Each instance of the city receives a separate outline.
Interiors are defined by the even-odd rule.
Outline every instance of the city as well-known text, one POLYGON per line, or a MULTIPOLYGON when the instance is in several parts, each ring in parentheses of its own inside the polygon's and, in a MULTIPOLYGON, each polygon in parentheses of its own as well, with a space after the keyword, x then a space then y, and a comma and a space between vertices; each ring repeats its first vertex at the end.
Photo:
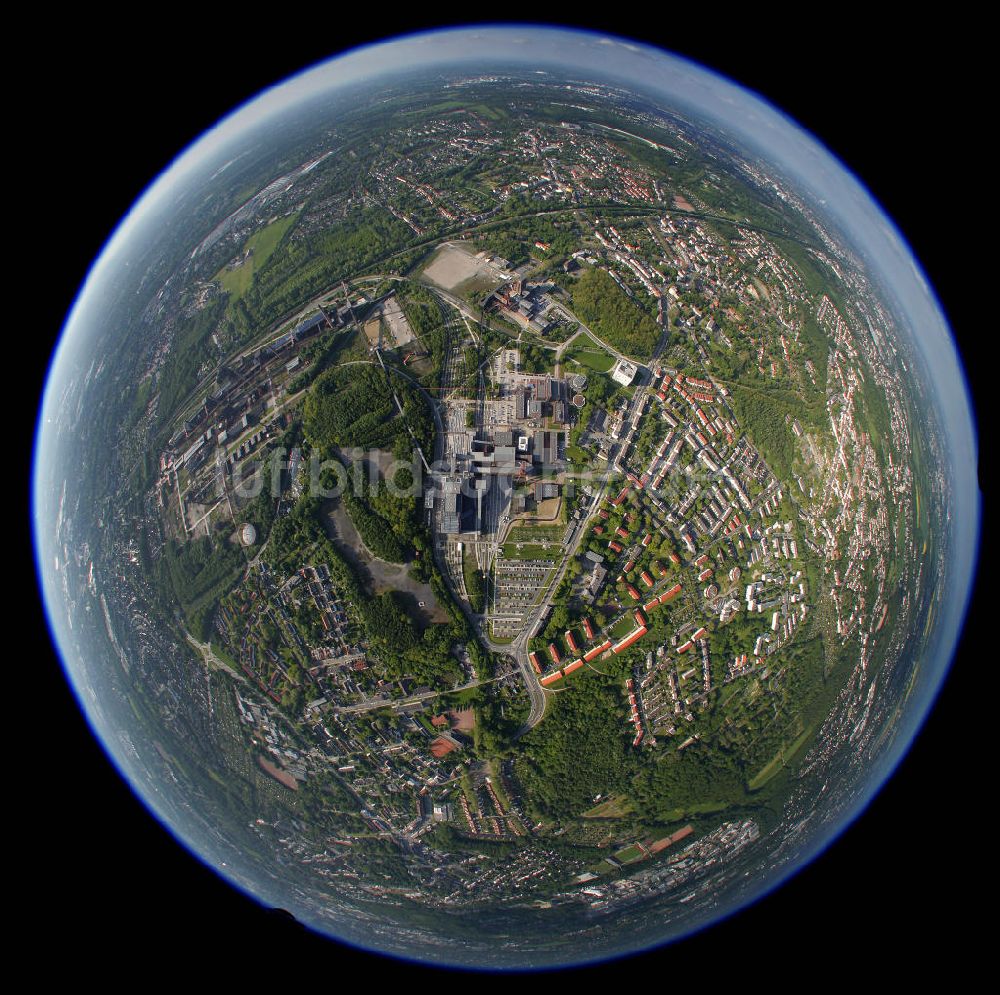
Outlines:
POLYGON ((454 102, 386 111, 383 125, 345 123, 334 142, 355 158, 314 148, 219 221, 154 294, 144 314, 155 333, 136 356, 136 394, 120 424, 116 484, 96 502, 111 525, 105 536, 73 541, 70 514, 61 541, 87 582, 72 598, 97 598, 102 626, 130 684, 141 669, 149 680, 129 693, 136 714, 166 716, 177 736, 210 744, 216 763, 202 767, 157 737, 159 763, 195 799, 222 783, 251 836, 295 865, 301 901, 352 916, 373 898, 399 907, 459 908, 528 900, 599 916, 659 897, 706 903, 802 798, 801 774, 881 728, 874 682, 930 610, 925 583, 941 551, 928 509, 944 500, 932 436, 914 428, 918 406, 889 313, 852 255, 787 184, 745 161, 734 162, 682 118, 630 107, 602 84, 573 84, 527 98, 518 82, 474 77, 453 80, 454 102))

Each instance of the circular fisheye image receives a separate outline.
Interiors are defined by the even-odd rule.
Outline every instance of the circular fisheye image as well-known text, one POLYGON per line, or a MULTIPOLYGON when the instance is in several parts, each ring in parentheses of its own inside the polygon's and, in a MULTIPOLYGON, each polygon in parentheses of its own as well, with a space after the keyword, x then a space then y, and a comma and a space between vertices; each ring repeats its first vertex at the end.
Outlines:
POLYGON ((53 640, 86 719, 119 774, 183 848, 280 918, 366 950, 442 966, 495 970, 569 967, 636 953, 688 936, 745 908, 814 860, 868 805, 912 745, 949 670, 970 596, 981 526, 975 425, 962 363, 936 295, 898 230, 851 172, 794 121, 737 82, 647 44, 570 28, 510 25, 435 30, 354 49, 265 90, 184 149, 141 196, 99 254, 68 316, 48 373, 35 439, 32 506, 38 576, 53 640))

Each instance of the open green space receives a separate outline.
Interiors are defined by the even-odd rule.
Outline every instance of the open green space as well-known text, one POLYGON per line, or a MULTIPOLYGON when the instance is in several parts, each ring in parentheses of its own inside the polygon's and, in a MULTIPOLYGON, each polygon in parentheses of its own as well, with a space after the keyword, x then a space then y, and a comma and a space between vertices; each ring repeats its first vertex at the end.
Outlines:
POLYGON ((786 747, 782 747, 774 757, 759 773, 749 780, 748 787, 751 791, 757 790, 762 787, 783 767, 792 760, 801 747, 805 745, 815 729, 811 726, 806 729, 793 741, 786 747))
POLYGON ((246 564, 246 557, 242 548, 223 539, 203 537, 182 544, 175 541, 168 542, 157 565, 158 579, 162 589, 168 592, 181 607, 193 634, 202 642, 210 637, 212 619, 219 600, 232 588, 246 564))
POLYGON ((568 367, 569 372, 572 368, 573 360, 591 371, 606 373, 615 365, 615 359, 589 335, 585 332, 581 332, 567 348, 563 355, 563 361, 568 367))
POLYGON ((475 557, 466 546, 463 550, 463 572, 466 591, 470 606, 475 613, 482 613, 485 609, 486 604, 485 579, 482 571, 478 568, 475 557))
POLYGON ((817 409, 809 409, 791 392, 775 388, 750 387, 743 384, 731 384, 730 400, 741 426, 776 475, 784 479, 791 477, 798 450, 798 443, 791 427, 791 421, 796 418, 805 426, 816 423, 823 413, 822 403, 817 409))
POLYGON ((508 543, 528 543, 551 542, 561 542, 565 532, 565 527, 557 525, 519 525, 512 528, 507 537, 508 543))
POLYGON ((234 301, 243 297, 252 284, 255 273, 261 269, 278 246, 287 231, 291 229, 299 215, 294 214, 276 220, 250 237, 245 244, 241 261, 235 265, 225 267, 218 273, 216 278, 234 301))
POLYGON ((536 544, 515 544, 509 542, 503 546, 503 554, 506 559, 527 560, 546 560, 555 561, 561 559, 564 551, 562 546, 553 546, 547 547, 536 544))
POLYGON ((627 749, 627 733, 622 716, 622 683, 618 679, 587 672, 580 680, 568 682, 565 688, 551 698, 544 721, 520 739, 516 770, 532 812, 539 817, 556 818, 574 817, 592 808, 594 795, 617 794, 626 787, 630 770, 634 769, 635 758, 627 749))
POLYGON ((643 858, 645 855, 642 849, 635 843, 616 852, 614 856, 618 861, 624 864, 630 863, 643 858))
POLYGON ((622 795, 604 800, 581 815, 584 819, 616 819, 623 818, 632 813, 633 809, 627 796, 622 795))
POLYGON ((573 286, 572 304, 575 314, 604 341, 627 355, 644 361, 651 354, 659 338, 659 331, 655 321, 625 294, 606 271, 592 267, 573 286))

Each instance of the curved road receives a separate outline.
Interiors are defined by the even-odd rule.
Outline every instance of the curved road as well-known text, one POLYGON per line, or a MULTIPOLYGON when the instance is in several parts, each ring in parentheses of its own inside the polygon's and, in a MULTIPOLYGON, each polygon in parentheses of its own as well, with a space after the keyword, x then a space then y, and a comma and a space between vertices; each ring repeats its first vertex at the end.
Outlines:
MULTIPOLYGON (((560 565, 539 605, 526 616, 521 632, 511 643, 503 644, 494 642, 489 634, 487 617, 472 614, 465 600, 457 598, 476 630, 481 641, 492 651, 512 656, 521 672, 530 700, 529 716, 513 738, 519 738, 540 722, 544 715, 546 696, 528 659, 528 643, 532 632, 542 614, 550 607, 550 596, 558 587, 586 532, 586 522, 596 510, 612 477, 615 452, 611 451, 604 474, 595 489, 587 512, 568 526, 565 554, 560 565)), ((629 360, 626 356, 600 338, 564 306, 557 304, 565 315, 579 324, 579 329, 571 338, 557 346, 552 346, 558 357, 573 338, 583 331, 618 360, 629 360)), ((466 317, 479 320, 470 305, 440 288, 433 287, 434 292, 466 317)), ((649 361, 654 362, 666 347, 669 330, 665 327, 649 361)), ((640 389, 635 395, 627 416, 630 423, 647 393, 640 389)), ((439 559, 440 551, 435 542, 435 558, 439 559)), ((447 579, 448 575, 439 561, 438 565, 447 579)))
MULTIPOLYGON (((432 545, 434 561, 447 586, 483 645, 494 653, 512 657, 521 673, 530 701, 529 713, 523 725, 513 736, 519 738, 540 722, 544 715, 546 696, 528 659, 528 644, 530 636, 540 617, 550 606, 550 596, 558 587, 586 532, 586 523, 601 501, 613 473, 614 454, 612 450, 605 471, 596 487, 586 514, 568 525, 566 552, 539 605, 527 615, 521 633, 511 643, 498 643, 490 636, 487 616, 474 613, 462 593, 456 590, 443 556, 443 545, 435 535, 432 545)), ((433 464, 439 464, 443 459, 445 431, 440 409, 442 404, 415 378, 403 370, 380 363, 384 370, 398 374, 414 385, 425 398, 433 414, 436 429, 433 464)), ((570 319, 578 323, 579 329, 563 343, 547 347, 557 352, 557 362, 566 348, 580 333, 585 333, 617 360, 630 360, 625 355, 604 341, 562 304, 556 306, 570 319)), ((466 302, 439 287, 427 283, 429 288, 464 317, 478 323, 479 317, 474 309, 466 302)), ((377 280, 401 281, 406 278, 390 274, 371 274, 351 281, 355 283, 377 280)), ((649 361, 654 362, 666 346, 668 328, 664 329, 649 361)), ((645 397, 645 391, 637 391, 627 417, 630 422, 645 397)), ((377 360, 357 360, 347 365, 361 364, 374 365, 377 360)))

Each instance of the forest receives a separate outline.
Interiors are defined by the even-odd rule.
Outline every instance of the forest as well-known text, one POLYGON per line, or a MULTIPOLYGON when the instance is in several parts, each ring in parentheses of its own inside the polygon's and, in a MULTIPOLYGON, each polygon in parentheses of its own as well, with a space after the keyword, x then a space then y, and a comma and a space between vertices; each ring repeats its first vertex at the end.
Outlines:
POLYGON ((476 247, 506 259, 512 266, 518 266, 528 261, 532 254, 543 258, 568 256, 579 247, 580 233, 575 221, 558 223, 551 218, 537 215, 539 203, 521 195, 513 195, 505 203, 502 210, 502 216, 517 220, 490 228, 476 240, 476 247), (547 250, 537 248, 537 242, 549 245, 547 250))
POLYGON ((303 415, 305 434, 308 441, 325 455, 337 448, 356 447, 370 449, 391 449, 398 436, 409 437, 408 428, 425 451, 430 451, 433 438, 433 422, 425 401, 415 388, 400 377, 395 377, 391 386, 387 383, 387 376, 377 365, 361 363, 329 369, 317 378, 303 404, 303 415), (402 417, 398 417, 393 392, 398 396, 402 405, 402 417))
POLYGON ((786 414, 790 419, 797 416, 805 422, 804 409, 801 402, 783 395, 781 391, 765 391, 733 383, 731 390, 731 403, 740 425, 744 429, 772 470, 780 479, 790 479, 797 452, 796 440, 786 414))
POLYGON ((384 374, 375 366, 361 365, 356 367, 338 367, 328 370, 317 378, 303 404, 304 426, 307 438, 325 453, 334 447, 381 447, 390 442, 396 429, 390 424, 395 412, 391 395, 386 386, 384 374))
POLYGON ((173 600, 180 605, 194 636, 203 641, 209 639, 212 619, 217 602, 232 585, 246 561, 241 547, 222 538, 200 537, 183 544, 176 541, 167 542, 157 566, 158 581, 161 589, 168 592, 168 603, 173 600))
POLYGON ((366 499, 354 493, 351 488, 345 488, 341 497, 353 523, 367 549, 375 556, 388 562, 401 563, 408 559, 408 550, 384 518, 373 510, 366 499))
POLYGON ((406 281, 398 286, 396 297, 413 332, 429 355, 431 360, 431 369, 421 379, 427 386, 435 387, 440 385, 447 344, 446 331, 440 303, 434 295, 424 287, 412 281, 406 281))
POLYGON ((348 210, 342 219, 318 233, 286 240, 280 253, 273 254, 255 275, 253 283, 245 295, 230 308, 234 329, 243 338, 252 331, 268 327, 297 307, 330 286, 408 244, 413 236, 410 228, 381 207, 365 206, 348 210))
POLYGON ((572 307, 576 314, 599 338, 621 352, 640 359, 649 358, 659 338, 659 331, 655 321, 631 302, 606 271, 595 267, 587 270, 576 283, 572 292, 572 307))
POLYGON ((475 613, 481 613, 485 611, 486 603, 485 580, 483 572, 477 567, 474 559, 470 554, 463 558, 464 581, 470 606, 475 613))
MULTIPOLYGON (((364 629, 369 645, 384 666, 387 677, 397 679, 408 677, 417 683, 437 687, 452 687, 461 677, 461 668, 450 650, 455 640, 467 636, 464 624, 430 624, 423 627, 410 615, 397 592, 372 593, 363 586, 350 564, 339 552, 327 536, 319 522, 323 504, 318 498, 304 498, 299 501, 289 514, 276 522, 266 552, 267 561, 277 570, 287 572, 298 568, 304 562, 325 563, 329 566, 333 586, 350 605, 364 629)), ((436 597, 440 597, 437 587, 432 583, 436 597)))
POLYGON ((618 792, 626 787, 630 769, 634 769, 635 761, 628 751, 628 727, 622 695, 623 681, 589 672, 575 680, 566 679, 567 687, 553 696, 543 722, 518 741, 521 748, 516 764, 516 771, 530 805, 534 806, 539 816, 556 820, 577 816, 592 806, 594 795, 618 792))
POLYGON ((211 334, 220 321, 225 308, 225 298, 217 298, 206 307, 195 312, 189 317, 182 318, 174 335, 173 342, 157 384, 159 395, 158 413, 162 424, 166 424, 180 406, 197 383, 203 366, 217 355, 211 341, 211 334))

